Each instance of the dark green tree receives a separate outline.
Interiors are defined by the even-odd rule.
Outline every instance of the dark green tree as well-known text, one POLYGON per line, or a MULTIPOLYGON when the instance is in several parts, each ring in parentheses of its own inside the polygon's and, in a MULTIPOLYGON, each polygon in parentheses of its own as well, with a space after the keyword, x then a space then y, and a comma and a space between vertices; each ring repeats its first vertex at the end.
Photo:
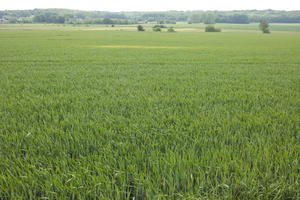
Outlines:
POLYGON ((267 20, 263 19, 262 21, 261 19, 259 26, 260 30, 264 33, 270 33, 269 24, 267 20))
POLYGON ((138 25, 137 28, 138 31, 145 31, 144 27, 142 25, 138 25))
POLYGON ((205 27, 205 32, 221 32, 221 29, 220 28, 216 28, 212 25, 209 25, 205 27))

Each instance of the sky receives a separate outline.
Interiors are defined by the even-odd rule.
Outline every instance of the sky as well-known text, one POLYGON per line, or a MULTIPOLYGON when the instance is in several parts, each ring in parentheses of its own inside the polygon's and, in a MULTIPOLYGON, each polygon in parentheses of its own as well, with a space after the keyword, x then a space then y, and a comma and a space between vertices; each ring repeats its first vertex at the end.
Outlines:
POLYGON ((3 0, 0 4, 0 10, 10 10, 15 9, 19 10, 23 9, 46 8, 63 8, 83 10, 112 11, 155 11, 178 10, 183 10, 181 11, 190 10, 235 10, 256 9, 260 10, 264 9, 285 10, 300 10, 300 0, 230 0, 207 0, 203 1, 199 0, 101 0, 86 0, 82 1, 76 0, 3 0))

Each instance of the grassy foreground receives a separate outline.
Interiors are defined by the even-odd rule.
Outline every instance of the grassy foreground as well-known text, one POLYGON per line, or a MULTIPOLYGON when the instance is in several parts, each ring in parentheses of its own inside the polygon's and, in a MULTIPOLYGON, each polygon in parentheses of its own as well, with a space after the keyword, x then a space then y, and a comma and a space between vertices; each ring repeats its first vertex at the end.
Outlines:
POLYGON ((300 105, 299 92, 300 78, 300 36, 295 34, 217 33, 169 33, 100 31, 16 30, 0 30, 0 199, 193 199, 299 199, 300 165, 299 161, 300 139, 299 131, 300 105))

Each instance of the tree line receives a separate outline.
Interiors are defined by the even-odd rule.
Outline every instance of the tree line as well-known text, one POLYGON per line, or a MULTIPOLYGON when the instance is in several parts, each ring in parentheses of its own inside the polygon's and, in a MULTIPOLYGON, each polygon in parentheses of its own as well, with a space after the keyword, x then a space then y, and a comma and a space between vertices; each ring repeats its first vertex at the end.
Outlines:
POLYGON ((300 11, 289 11, 267 10, 252 10, 230 11, 173 11, 151 12, 116 12, 94 11, 84 11, 64 9, 35 9, 31 10, 4 10, 0 11, 0 23, 49 23, 72 24, 130 24, 154 22, 161 24, 174 24, 177 22, 200 23, 210 24, 219 23, 233 23, 244 24, 258 22, 263 19, 267 20, 271 23, 300 23, 300 11))

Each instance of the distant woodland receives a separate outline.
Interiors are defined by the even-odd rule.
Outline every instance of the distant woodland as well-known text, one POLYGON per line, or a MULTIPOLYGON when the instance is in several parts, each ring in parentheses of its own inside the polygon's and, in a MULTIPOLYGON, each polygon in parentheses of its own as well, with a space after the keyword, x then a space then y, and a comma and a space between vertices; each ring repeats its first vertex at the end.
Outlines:
POLYGON ((94 11, 86 11, 63 9, 35 9, 31 10, 4 10, 0 11, 0 23, 48 23, 71 24, 126 24, 149 23, 170 24, 174 24, 177 22, 200 23, 210 24, 219 23, 231 23, 244 24, 258 22, 263 19, 267 20, 271 23, 300 23, 300 11, 289 11, 267 10, 250 10, 228 11, 173 11, 151 12, 116 12, 94 11))

